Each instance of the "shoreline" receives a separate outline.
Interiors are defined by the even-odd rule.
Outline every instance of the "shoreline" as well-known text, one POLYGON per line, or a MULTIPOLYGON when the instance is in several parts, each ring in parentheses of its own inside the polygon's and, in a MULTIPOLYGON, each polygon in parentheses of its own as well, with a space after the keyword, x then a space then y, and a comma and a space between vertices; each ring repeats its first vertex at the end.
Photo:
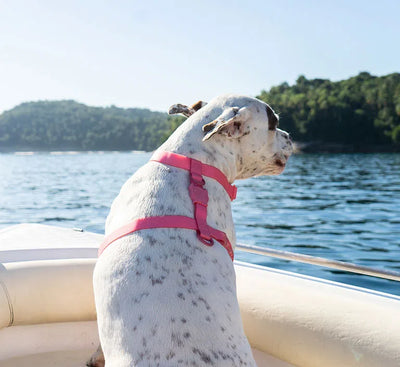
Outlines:
POLYGON ((314 142, 294 142, 294 154, 343 154, 366 153, 400 153, 400 146, 390 145, 364 144, 348 144, 332 143, 320 142, 316 141, 314 142))
MULTIPOLYGON (((400 153, 400 145, 396 145, 354 144, 325 143, 320 141, 310 142, 302 142, 297 141, 293 142, 294 154, 342 154, 365 153, 400 153)), ((60 154, 79 154, 83 153, 96 154, 129 152, 134 153, 149 153, 153 151, 147 151, 131 149, 121 150, 116 149, 86 150, 82 150, 71 148, 53 150, 49 149, 39 149, 30 147, 24 148, 20 147, 15 149, 0 147, 0 154, 28 155, 39 154, 51 154, 55 155, 60 154)))

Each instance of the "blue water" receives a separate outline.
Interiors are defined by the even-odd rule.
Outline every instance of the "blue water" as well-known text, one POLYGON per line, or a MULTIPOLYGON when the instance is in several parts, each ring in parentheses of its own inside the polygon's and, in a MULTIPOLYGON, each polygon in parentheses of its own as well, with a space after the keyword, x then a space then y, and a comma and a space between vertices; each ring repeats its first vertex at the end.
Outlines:
MULTIPOLYGON (((238 242, 312 255, 384 269, 400 271, 400 154, 376 154, 318 155, 293 155, 283 175, 275 177, 263 177, 238 182, 238 197, 233 206, 238 242)), ((80 227, 87 231, 103 233, 105 220, 111 203, 123 183, 135 170, 149 159, 150 153, 109 152, 105 153, 91 153, 59 154, 37 153, 30 155, 0 154, 0 228, 23 222, 38 223, 67 227, 80 227)), ((400 283, 326 269, 315 266, 237 252, 236 259, 287 270, 400 295, 400 283)))

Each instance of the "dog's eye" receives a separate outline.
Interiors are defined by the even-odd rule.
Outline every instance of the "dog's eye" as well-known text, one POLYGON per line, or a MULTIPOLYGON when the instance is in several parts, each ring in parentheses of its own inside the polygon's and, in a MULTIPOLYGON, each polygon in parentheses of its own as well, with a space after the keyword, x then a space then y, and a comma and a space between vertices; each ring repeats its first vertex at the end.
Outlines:
POLYGON ((268 129, 271 130, 276 130, 279 124, 279 119, 278 117, 268 105, 266 108, 268 119, 268 129))

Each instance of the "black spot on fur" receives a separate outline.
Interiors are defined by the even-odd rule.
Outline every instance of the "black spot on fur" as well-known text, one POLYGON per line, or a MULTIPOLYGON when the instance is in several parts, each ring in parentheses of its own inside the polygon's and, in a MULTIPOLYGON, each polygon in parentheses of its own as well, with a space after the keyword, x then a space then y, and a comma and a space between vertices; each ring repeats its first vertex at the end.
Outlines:
POLYGON ((184 345, 184 344, 179 335, 175 333, 172 333, 171 336, 171 340, 173 344, 179 347, 183 347, 184 345))
POLYGON ((152 284, 152 286, 155 286, 157 284, 163 284, 163 280, 166 278, 163 276, 159 277, 161 278, 156 278, 152 276, 154 275, 150 275, 149 278, 151 280, 152 284))
POLYGON ((206 353, 196 348, 192 348, 192 352, 195 354, 198 354, 203 362, 207 364, 214 365, 214 364, 210 356, 206 353))

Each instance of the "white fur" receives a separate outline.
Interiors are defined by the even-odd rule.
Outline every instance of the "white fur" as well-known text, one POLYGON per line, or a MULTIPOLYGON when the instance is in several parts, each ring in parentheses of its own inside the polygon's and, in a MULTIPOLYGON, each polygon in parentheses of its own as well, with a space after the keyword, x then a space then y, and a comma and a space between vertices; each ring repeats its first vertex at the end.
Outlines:
MULTIPOLYGON (((235 275, 232 262, 226 250, 218 243, 208 248, 197 239, 195 231, 182 229, 156 229, 140 231, 119 240, 110 245, 99 258, 94 273, 94 287, 100 337, 107 367, 146 366, 256 366, 243 330, 236 294, 235 275)), ((215 166, 224 172, 229 181, 260 175, 281 173, 293 149, 287 133, 280 130, 268 130, 267 104, 252 98, 230 95, 218 97, 189 117, 159 149, 185 155, 215 166), (236 118, 241 126, 232 125, 222 127, 207 140, 203 141, 205 134, 202 127, 223 115, 231 108, 247 112, 236 118)), ((188 193, 189 176, 187 171, 153 162, 149 162, 135 173, 123 186, 120 193, 113 203, 106 225, 106 235, 136 218, 165 215, 182 215, 193 217, 193 205, 188 193)), ((234 247, 235 236, 230 199, 220 184, 212 179, 205 178, 207 190, 210 196, 207 221, 209 225, 225 232, 234 247)))

